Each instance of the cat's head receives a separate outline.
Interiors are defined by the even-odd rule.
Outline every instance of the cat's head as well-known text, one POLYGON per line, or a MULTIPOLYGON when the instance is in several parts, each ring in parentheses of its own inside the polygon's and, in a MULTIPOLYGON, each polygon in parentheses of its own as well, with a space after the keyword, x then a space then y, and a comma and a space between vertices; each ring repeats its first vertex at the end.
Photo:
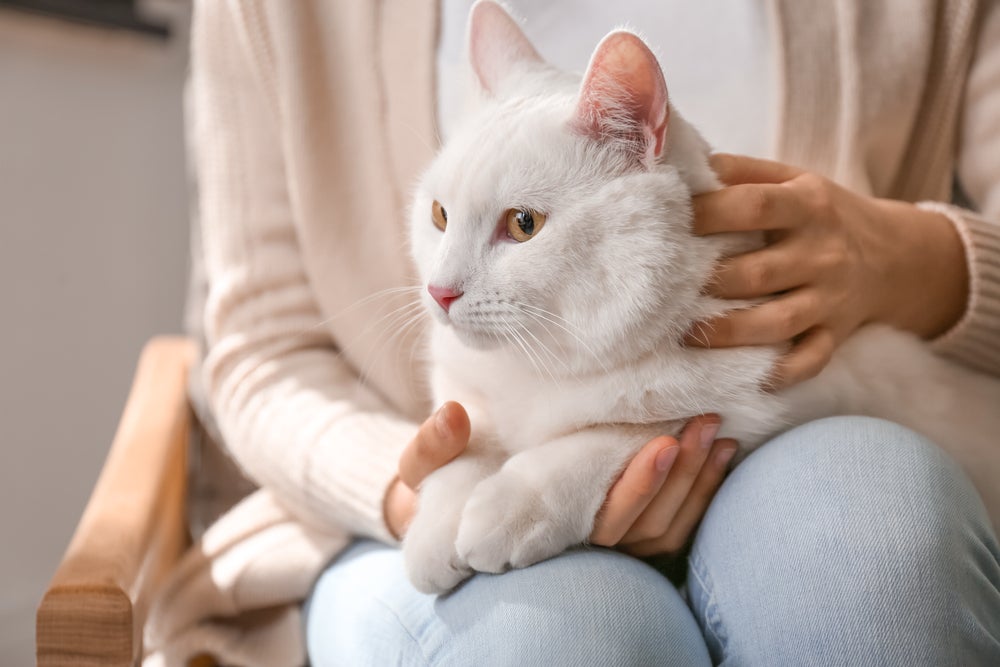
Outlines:
POLYGON ((690 193, 718 187, 707 161, 707 145, 669 103, 665 81, 656 57, 637 35, 621 30, 610 33, 597 45, 583 79, 547 65, 513 20, 496 2, 480 1, 472 10, 469 26, 469 58, 484 102, 457 130, 427 170, 417 188, 411 216, 411 246, 423 281, 425 306, 441 324, 452 327, 462 342, 476 348, 506 347, 555 370, 586 367, 652 347, 665 335, 678 337, 688 322, 710 258, 690 236, 690 193))

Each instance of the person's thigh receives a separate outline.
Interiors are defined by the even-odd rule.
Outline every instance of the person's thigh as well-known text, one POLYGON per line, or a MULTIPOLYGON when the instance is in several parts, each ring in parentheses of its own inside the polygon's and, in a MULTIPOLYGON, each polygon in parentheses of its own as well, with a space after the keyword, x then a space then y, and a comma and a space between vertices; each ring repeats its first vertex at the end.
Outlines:
POLYGON ((514 666, 659 665, 697 666, 710 664, 708 652, 695 619, 675 588, 652 568, 637 560, 614 552, 596 549, 576 550, 534 566, 500 575, 476 575, 448 596, 437 597, 416 592, 406 578, 400 550, 367 541, 355 543, 320 576, 306 605, 306 633, 310 659, 313 667, 410 665, 473 666, 510 665, 514 666))
POLYGON ((938 447, 916 434, 890 422, 862 417, 838 417, 811 422, 775 438, 737 467, 718 493, 703 522, 692 549, 688 585, 694 608, 715 661, 727 665, 1000 665, 1000 552, 984 506, 966 476, 938 447))

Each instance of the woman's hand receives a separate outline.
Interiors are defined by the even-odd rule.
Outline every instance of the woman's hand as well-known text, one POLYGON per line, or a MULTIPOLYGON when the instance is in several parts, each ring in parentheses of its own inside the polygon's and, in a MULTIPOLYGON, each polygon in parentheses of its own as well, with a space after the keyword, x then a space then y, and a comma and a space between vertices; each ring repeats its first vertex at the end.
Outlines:
MULTIPOLYGON (((635 555, 647 555, 677 552, 685 545, 723 479, 729 462, 737 448, 733 440, 714 440, 720 423, 717 417, 706 416, 692 419, 681 433, 680 442, 671 437, 656 438, 643 447, 609 491, 590 538, 591 543, 603 546, 618 546, 635 555)), ((399 465, 399 476, 386 495, 385 508, 386 523, 393 535, 401 540, 416 509, 417 489, 424 478, 462 453, 468 444, 470 432, 469 418, 461 404, 450 402, 445 404, 422 425, 417 435, 402 452, 399 465)))
POLYGON ((417 490, 423 479, 461 454, 468 445, 470 434, 470 422, 465 410, 459 403, 447 402, 433 415, 424 422, 415 437, 402 452, 399 464, 399 475, 386 494, 384 512, 386 525, 397 540, 402 538, 416 510, 417 490))
POLYGON ((968 278, 963 245, 951 222, 940 213, 922 210, 909 203, 858 195, 818 175, 779 163, 733 155, 714 155, 712 166, 728 188, 694 198, 696 234, 764 230, 766 247, 721 261, 708 291, 719 298, 738 299, 771 298, 761 304, 694 325, 686 341, 691 345, 722 347, 792 342, 792 347, 775 369, 773 386, 787 386, 816 375, 826 365, 835 347, 863 323, 880 321, 928 338, 943 333, 961 317, 967 300, 968 278))
POLYGON ((715 439, 720 424, 718 416, 708 415, 692 419, 685 427, 678 440, 671 437, 656 438, 645 445, 633 459, 608 493, 604 504, 596 519, 590 542, 600 546, 615 546, 636 556, 678 553, 687 544, 725 476, 728 464, 737 450, 737 443, 729 439, 715 439))

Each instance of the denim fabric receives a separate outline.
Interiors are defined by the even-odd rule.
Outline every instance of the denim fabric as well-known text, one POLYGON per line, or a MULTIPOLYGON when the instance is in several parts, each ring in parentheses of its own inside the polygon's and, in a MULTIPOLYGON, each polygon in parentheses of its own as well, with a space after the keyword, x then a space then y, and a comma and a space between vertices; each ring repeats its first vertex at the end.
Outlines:
POLYGON ((477 575, 447 597, 438 598, 417 593, 406 581, 400 551, 365 540, 354 544, 321 575, 306 606, 306 637, 314 667, 413 665, 467 666, 702 665, 712 663, 728 665, 1000 665, 1000 553, 983 506, 968 480, 940 450, 917 435, 891 423, 859 416, 820 420, 792 430, 760 448, 732 473, 714 500, 692 547, 687 587, 690 609, 675 587, 645 563, 611 551, 579 549, 530 568, 501 575, 477 575))
POLYGON ((725 665, 924 665, 945 666, 1000 665, 1000 551, 986 511, 967 477, 937 446, 895 424, 865 417, 840 417, 816 421, 789 431, 752 454, 730 475, 711 505, 695 541, 689 561, 688 591, 715 663, 725 665))
POLYGON ((656 665, 667 655, 679 665, 710 665, 709 655, 695 619, 676 589, 653 568, 622 554, 605 550, 576 550, 529 568, 500 575, 477 575, 450 594, 441 598, 416 592, 406 581, 400 551, 368 541, 356 543, 319 578, 307 607, 307 640, 313 666, 376 667, 426 665, 457 667, 513 666, 656 665))

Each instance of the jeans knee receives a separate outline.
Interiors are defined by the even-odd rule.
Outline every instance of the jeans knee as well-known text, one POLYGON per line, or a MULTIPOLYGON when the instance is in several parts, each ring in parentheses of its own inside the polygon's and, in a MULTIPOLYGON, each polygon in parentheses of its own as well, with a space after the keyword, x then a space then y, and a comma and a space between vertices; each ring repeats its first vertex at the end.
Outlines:
POLYGON ((893 422, 865 416, 840 416, 813 421, 781 434, 750 457, 734 474, 736 495, 781 492, 789 501, 787 519, 793 521, 802 512, 805 521, 835 520, 837 514, 850 514, 856 527, 887 523, 891 529, 941 535, 957 528, 979 532, 989 529, 989 520, 979 496, 968 477, 942 449, 923 436, 893 422), (763 485, 768 489, 754 488, 763 485))
POLYGON ((815 650, 825 641, 886 657, 895 664, 922 650, 939 657, 960 644, 988 653, 996 650, 999 631, 996 610, 1000 604, 1000 569, 997 544, 982 502, 967 477, 941 449, 916 433, 887 421, 863 417, 837 417, 808 423, 780 435, 747 458, 724 483, 703 522, 692 556, 692 594, 716 656, 770 650, 815 650), (749 606, 768 608, 769 618, 742 618, 749 606), (899 634, 899 645, 885 640, 884 628, 899 634))
POLYGON ((676 656, 677 664, 706 665, 711 663, 696 620, 676 589, 663 577, 641 561, 604 549, 578 549, 528 568, 499 575, 478 574, 444 597, 419 594, 406 580, 399 551, 365 541, 354 546, 319 578, 307 608, 307 640, 313 665, 418 664, 441 666, 485 664, 601 664, 613 665, 661 664, 666 656, 676 656))
POLYGON ((504 654, 511 664, 657 664, 667 656, 676 656, 677 664, 709 664, 709 656, 696 621, 680 594, 663 576, 642 562, 619 553, 602 549, 578 549, 525 569, 512 571, 499 576, 477 575, 438 605, 438 612, 443 622, 460 624, 474 612, 497 628, 504 628, 506 647, 504 654))
POLYGON ((746 521, 759 521, 767 514, 780 518, 782 531, 794 542, 821 529, 829 534, 827 539, 854 545, 864 545, 896 560, 943 560, 965 544, 969 535, 983 536, 991 533, 989 517, 969 478, 942 449, 920 435, 895 423, 868 417, 850 416, 826 418, 805 424, 781 434, 749 456, 731 475, 714 502, 709 515, 743 516, 746 521))

